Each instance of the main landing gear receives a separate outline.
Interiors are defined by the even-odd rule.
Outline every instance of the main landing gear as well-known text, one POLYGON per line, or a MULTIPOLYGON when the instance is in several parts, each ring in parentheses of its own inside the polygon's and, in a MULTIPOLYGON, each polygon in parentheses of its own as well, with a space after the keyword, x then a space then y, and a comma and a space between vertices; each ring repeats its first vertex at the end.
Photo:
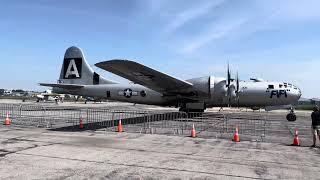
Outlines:
POLYGON ((180 108, 179 111, 182 112, 188 112, 186 113, 195 112, 199 112, 197 113, 201 112, 200 113, 204 112, 205 108, 205 103, 201 102, 203 103, 199 102, 201 103, 186 103, 180 104, 180 108))
POLYGON ((297 118, 295 112, 294 114, 294 110, 291 106, 290 110, 291 111, 287 114, 286 119, 291 122, 297 121, 296 120, 297 118))
POLYGON ((203 113, 205 109, 201 108, 187 108, 184 106, 185 107, 180 107, 179 111, 182 112, 184 112, 186 116, 184 117, 189 118, 193 118, 202 116, 203 113))
POLYGON ((199 112, 203 113, 204 111, 204 109, 191 109, 183 108, 179 108, 180 113, 181 112, 192 113, 198 112, 199 114, 199 112))

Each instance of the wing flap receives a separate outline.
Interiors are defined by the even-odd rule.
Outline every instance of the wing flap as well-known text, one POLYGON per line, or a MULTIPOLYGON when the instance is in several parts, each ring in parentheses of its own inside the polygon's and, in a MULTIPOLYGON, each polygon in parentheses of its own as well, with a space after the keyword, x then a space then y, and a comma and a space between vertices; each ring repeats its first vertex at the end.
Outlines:
POLYGON ((106 61, 95 64, 95 66, 120 76, 141 85, 162 93, 176 92, 180 92, 192 87, 193 85, 192 83, 175 78, 166 74, 150 68, 136 62, 127 60, 115 59, 114 60, 106 61))

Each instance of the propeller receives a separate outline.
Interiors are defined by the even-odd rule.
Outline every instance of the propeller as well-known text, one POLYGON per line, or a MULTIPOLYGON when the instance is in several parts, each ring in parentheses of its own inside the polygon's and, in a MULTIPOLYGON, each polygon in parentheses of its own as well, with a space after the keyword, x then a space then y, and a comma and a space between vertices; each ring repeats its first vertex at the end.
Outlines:
POLYGON ((239 76, 237 71, 236 82, 236 93, 240 92, 239 91, 239 76))
POLYGON ((230 107, 231 101, 232 91, 234 90, 234 86, 232 86, 231 81, 232 81, 231 77, 230 66, 228 61, 227 70, 227 74, 226 89, 227 87, 226 92, 226 94, 228 103, 228 107, 230 107))
POLYGON ((228 62, 227 74, 227 78, 226 85, 227 89, 226 91, 226 95, 228 99, 228 106, 229 108, 231 104, 234 99, 237 103, 237 107, 239 107, 239 96, 240 88, 239 81, 240 83, 238 72, 237 73, 235 82, 234 83, 234 79, 231 78, 231 73, 229 64, 228 62))
POLYGON ((237 106, 239 109, 239 95, 240 91, 239 78, 238 72, 237 70, 236 83, 236 89, 235 93, 236 91, 236 96, 237 106))
POLYGON ((229 66, 229 62, 228 61, 227 75, 227 87, 229 87, 231 83, 231 74, 229 66))

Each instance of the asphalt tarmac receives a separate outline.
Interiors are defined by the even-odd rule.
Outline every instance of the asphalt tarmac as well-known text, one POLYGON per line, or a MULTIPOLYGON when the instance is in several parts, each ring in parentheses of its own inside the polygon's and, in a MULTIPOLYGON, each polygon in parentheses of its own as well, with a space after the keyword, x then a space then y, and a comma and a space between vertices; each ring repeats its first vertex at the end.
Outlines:
POLYGON ((275 143, 268 143, 244 141, 236 143, 229 140, 211 139, 158 135, 149 135, 128 133, 70 132, 54 132, 43 129, 19 128, 13 128, 1 127, 0 132, 0 179, 319 179, 320 175, 319 168, 320 148, 296 147, 275 143))
MULTIPOLYGON (((199 133, 197 138, 188 137, 189 132, 179 135, 172 135, 132 133, 128 130, 123 133, 118 133, 104 129, 76 131, 52 131, 52 129, 31 127, 9 126, 0 125, 0 179, 309 179, 320 179, 320 148, 311 148, 310 112, 297 112, 298 120, 293 123, 285 121, 285 111, 268 112, 267 127, 263 141, 258 141, 250 138, 240 133, 241 142, 232 142, 230 133, 219 136, 217 132, 205 134, 199 133), (291 146, 294 129, 298 129, 301 146, 291 146)), ((225 109, 238 116, 237 113, 249 120, 258 112, 249 112, 230 109, 225 109)), ((162 108, 127 104, 112 104, 116 108, 151 108, 157 110, 162 108)), ((217 109, 209 109, 207 113, 214 113, 217 109)), ((175 111, 174 107, 167 111, 175 111)))

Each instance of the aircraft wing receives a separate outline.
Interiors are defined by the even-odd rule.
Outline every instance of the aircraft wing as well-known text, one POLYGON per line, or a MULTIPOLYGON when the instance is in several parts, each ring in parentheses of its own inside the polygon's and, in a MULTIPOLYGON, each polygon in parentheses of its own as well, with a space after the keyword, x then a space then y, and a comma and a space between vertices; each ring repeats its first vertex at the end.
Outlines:
POLYGON ((77 89, 79 89, 85 86, 82 85, 70 84, 57 84, 43 83, 39 83, 40 86, 54 87, 66 89, 72 90, 77 89))
POLYGON ((186 81, 180 80, 171 76, 145 66, 136 62, 127 60, 113 59, 115 60, 106 61, 95 64, 95 66, 120 76, 136 83, 142 85, 158 92, 165 93, 169 93, 182 92, 193 86, 193 84, 186 81))

